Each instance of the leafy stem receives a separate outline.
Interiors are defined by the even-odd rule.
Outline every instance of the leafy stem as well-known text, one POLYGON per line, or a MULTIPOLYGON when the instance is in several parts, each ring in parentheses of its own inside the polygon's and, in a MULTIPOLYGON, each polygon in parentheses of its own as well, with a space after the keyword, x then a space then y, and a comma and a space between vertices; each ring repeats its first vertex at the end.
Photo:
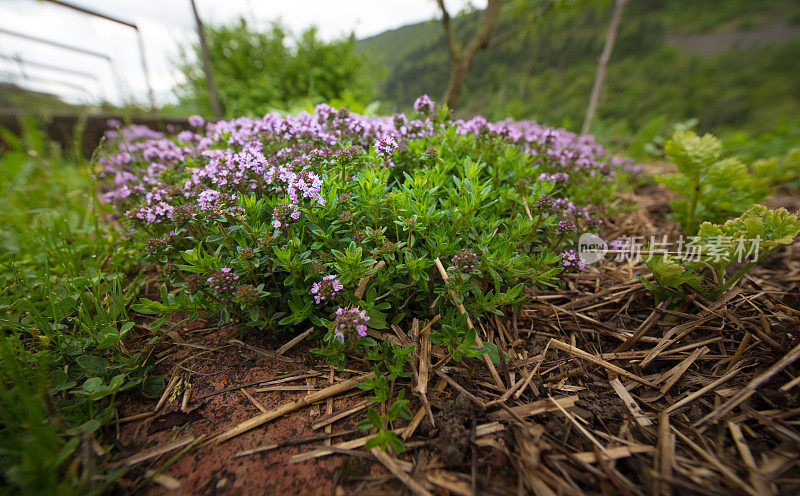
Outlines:
POLYGON ((747 263, 728 279, 715 291, 715 295, 718 296, 722 294, 735 284, 740 279, 751 269, 776 250, 781 245, 776 245, 761 252, 757 258, 747 263))
POLYGON ((687 204, 687 216, 686 233, 692 233, 696 232, 696 210, 701 188, 699 177, 695 177, 693 180, 694 184, 691 191, 691 195, 688 203, 687 204))

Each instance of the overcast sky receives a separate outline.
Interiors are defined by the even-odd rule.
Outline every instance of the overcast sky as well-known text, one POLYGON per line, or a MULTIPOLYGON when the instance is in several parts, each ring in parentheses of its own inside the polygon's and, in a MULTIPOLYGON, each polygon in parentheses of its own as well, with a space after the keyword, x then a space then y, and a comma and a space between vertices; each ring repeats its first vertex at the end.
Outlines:
MULTIPOLYGON (((72 101, 83 102, 96 101, 103 98, 119 104, 124 98, 145 102, 147 95, 135 30, 43 1, 31 0, 0 0, 0 80, 11 81, 39 90, 58 94, 72 101), (111 62, 102 58, 61 49, 8 35, 1 30, 17 32, 70 45, 110 56, 111 62), (7 57, 56 66, 92 75, 72 74, 26 64, 20 65, 7 57)), ((321 37, 329 40, 354 33, 359 39, 407 24, 433 19, 437 14, 436 2, 431 0, 196 0, 203 22, 222 25, 242 15, 257 26, 265 26, 269 21, 280 18, 294 33, 316 24, 321 37)), ((172 101, 171 89, 180 76, 173 67, 180 46, 185 46, 197 39, 189 0, 66 0, 72 3, 135 23, 142 33, 152 82, 158 102, 172 101)), ((455 11, 469 4, 484 7, 486 0, 447 0, 448 9, 455 11)))

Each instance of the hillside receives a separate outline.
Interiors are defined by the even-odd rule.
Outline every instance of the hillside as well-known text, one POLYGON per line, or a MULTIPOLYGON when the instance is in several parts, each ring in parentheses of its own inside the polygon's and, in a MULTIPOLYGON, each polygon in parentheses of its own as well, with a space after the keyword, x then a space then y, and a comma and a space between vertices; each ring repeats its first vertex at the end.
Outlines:
MULTIPOLYGON (((693 2, 689 0, 633 0, 626 6, 599 110, 600 126, 615 125, 621 133, 637 128, 662 115, 668 123, 698 117, 701 130, 745 129, 755 132, 772 128, 780 120, 800 116, 800 5, 791 0, 693 2)), ((458 111, 464 115, 480 113, 494 119, 509 117, 536 120, 575 129, 582 120, 612 6, 606 1, 597 6, 553 14, 529 27, 522 35, 480 54, 467 80, 458 111)), ((375 97, 384 102, 384 111, 407 109, 415 97, 424 92, 441 99, 450 72, 441 25, 434 20, 389 31, 358 42, 358 48, 382 74, 375 84, 375 97)), ((476 14, 458 17, 455 30, 463 41, 475 30, 476 14)), ((514 21, 505 12, 495 33, 507 31, 514 21)))

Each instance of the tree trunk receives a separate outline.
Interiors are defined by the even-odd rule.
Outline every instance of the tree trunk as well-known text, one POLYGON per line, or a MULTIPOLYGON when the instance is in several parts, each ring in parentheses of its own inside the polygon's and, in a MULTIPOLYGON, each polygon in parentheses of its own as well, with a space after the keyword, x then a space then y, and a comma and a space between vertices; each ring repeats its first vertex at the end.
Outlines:
POLYGON ((477 54, 488 46, 490 38, 497 22, 502 4, 502 0, 488 0, 487 6, 484 12, 481 25, 463 52, 459 53, 453 33, 449 15, 444 5, 443 0, 439 0, 438 3, 442 12, 443 20, 448 48, 452 64, 451 74, 444 100, 450 109, 454 109, 459 99, 463 84, 477 54))
POLYGON ((462 88, 468 72, 469 68, 464 66, 461 62, 453 66, 445 95, 445 102, 450 109, 454 109, 459 99, 462 88))
POLYGON ((629 0, 616 0, 616 1, 611 21, 609 25, 603 50, 599 61, 598 68, 591 92, 589 102, 581 130, 581 134, 588 134, 590 125, 596 111, 603 82, 605 78, 606 69, 612 53, 620 22, 624 6, 629 0))

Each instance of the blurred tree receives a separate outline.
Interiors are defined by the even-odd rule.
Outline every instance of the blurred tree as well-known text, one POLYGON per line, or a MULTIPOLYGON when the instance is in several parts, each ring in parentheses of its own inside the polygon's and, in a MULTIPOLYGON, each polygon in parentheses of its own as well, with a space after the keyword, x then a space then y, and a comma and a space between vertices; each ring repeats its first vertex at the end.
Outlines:
POLYGON ((480 52, 513 39, 529 25, 543 17, 557 7, 576 2, 568 0, 489 0, 475 32, 472 37, 463 49, 456 36, 452 20, 443 0, 436 0, 442 17, 441 21, 445 34, 445 39, 452 68, 444 99, 450 109, 455 108, 460 96, 465 79, 471 68, 476 55, 480 52), (505 31, 492 38, 503 4, 508 4, 513 11, 512 14, 516 22, 505 31))
MULTIPOLYGON (((743 0, 717 0, 709 3, 692 0, 637 0, 626 3, 592 125, 592 132, 627 139, 635 130, 664 115, 664 133, 672 123, 698 118, 697 131, 724 134, 739 128, 755 134, 770 131, 786 119, 796 120, 800 113, 800 37, 767 39, 757 46, 724 45, 713 53, 699 52, 689 41, 697 35, 713 39, 743 32, 739 25, 765 32, 794 18, 800 23, 800 3, 796 0, 766 0, 754 3, 743 0)), ((529 25, 507 42, 479 52, 465 80, 456 109, 456 115, 465 118, 479 113, 492 121, 507 118, 530 119, 578 132, 581 128, 615 1, 573 2, 573 8, 557 8, 544 18, 529 25)), ((384 102, 383 113, 407 110, 419 94, 444 95, 452 68, 439 12, 434 21, 407 26, 356 42, 360 52, 372 57, 372 65, 386 74, 375 83, 375 96, 384 102)), ((468 40, 481 21, 483 10, 458 15, 451 9, 453 27, 458 40, 468 40)), ((516 31, 522 23, 512 7, 516 0, 506 0, 495 28, 495 36, 516 31)))
POLYGON ((593 84, 589 102, 581 130, 581 134, 587 134, 598 104, 600 93, 607 68, 618 32, 620 22, 624 6, 630 0, 616 0, 610 23, 606 34, 606 38, 601 56, 599 60, 598 67, 593 84))
MULTIPOLYGON (((261 115, 275 109, 283 110, 324 101, 364 102, 368 97, 368 85, 362 58, 355 53, 353 37, 326 42, 318 38, 316 27, 309 28, 298 37, 292 37, 280 23, 274 21, 268 30, 262 32, 251 28, 244 18, 240 18, 236 23, 226 26, 205 26, 210 67, 215 79, 224 116, 261 115)), ((202 57, 200 44, 193 44, 189 53, 181 52, 178 68, 186 79, 175 88, 180 107, 209 115, 211 108, 201 63, 202 57)))

